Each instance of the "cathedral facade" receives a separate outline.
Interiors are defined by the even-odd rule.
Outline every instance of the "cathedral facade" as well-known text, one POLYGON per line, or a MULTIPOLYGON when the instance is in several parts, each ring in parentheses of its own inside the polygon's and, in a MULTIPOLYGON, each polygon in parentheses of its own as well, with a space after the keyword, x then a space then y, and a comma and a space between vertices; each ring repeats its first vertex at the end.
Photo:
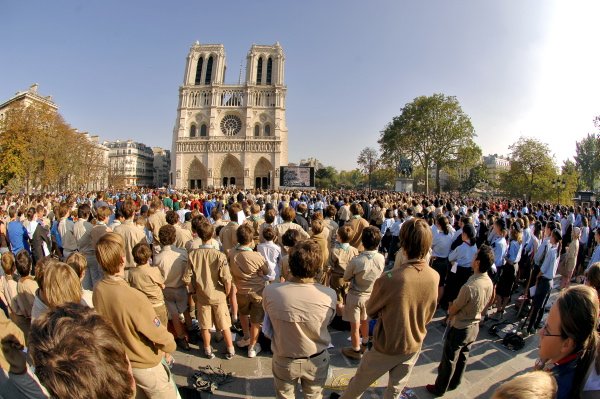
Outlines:
POLYGON ((279 187, 279 167, 288 164, 288 137, 285 112, 286 87, 284 83, 284 54, 280 45, 252 45, 247 55, 245 82, 241 82, 241 71, 238 84, 224 84, 226 68, 225 50, 222 44, 210 45, 196 42, 190 49, 186 62, 183 84, 179 89, 179 100, 172 144, 171 185, 179 189, 201 189, 211 187, 229 187, 275 189, 279 187))

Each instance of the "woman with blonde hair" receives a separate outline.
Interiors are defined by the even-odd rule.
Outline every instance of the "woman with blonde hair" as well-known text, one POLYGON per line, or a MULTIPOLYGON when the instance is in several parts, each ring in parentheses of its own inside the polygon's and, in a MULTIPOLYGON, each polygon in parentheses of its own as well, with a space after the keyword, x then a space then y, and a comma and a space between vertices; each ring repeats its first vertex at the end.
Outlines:
POLYGON ((557 390, 557 385, 556 381, 551 374, 543 371, 534 371, 519 376, 508 381, 501 385, 494 393, 492 399, 552 399, 556 398, 557 390))
POLYGON ((44 292, 48 306, 51 310, 67 303, 80 303, 82 299, 82 290, 80 280, 75 272, 68 264, 61 262, 57 262, 48 266, 45 272, 44 281, 44 292))

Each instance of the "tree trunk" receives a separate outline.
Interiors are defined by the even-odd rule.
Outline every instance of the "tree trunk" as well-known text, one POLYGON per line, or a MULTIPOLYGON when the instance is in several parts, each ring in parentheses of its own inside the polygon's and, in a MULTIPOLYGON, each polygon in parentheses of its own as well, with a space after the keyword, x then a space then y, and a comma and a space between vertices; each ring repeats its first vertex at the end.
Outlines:
POLYGON ((429 193, 429 167, 428 162, 425 168, 425 191, 428 196, 429 193))
POLYGON ((436 167, 436 192, 438 195, 441 191, 440 182, 440 168, 437 164, 436 167))

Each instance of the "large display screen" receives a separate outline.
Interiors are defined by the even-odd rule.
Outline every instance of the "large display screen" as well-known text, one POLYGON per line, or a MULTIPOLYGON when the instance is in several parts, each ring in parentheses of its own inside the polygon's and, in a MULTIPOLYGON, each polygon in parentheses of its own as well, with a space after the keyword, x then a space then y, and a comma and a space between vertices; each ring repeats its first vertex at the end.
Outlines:
POLYGON ((287 187, 314 187, 314 167, 292 166, 280 166, 280 186, 287 187))

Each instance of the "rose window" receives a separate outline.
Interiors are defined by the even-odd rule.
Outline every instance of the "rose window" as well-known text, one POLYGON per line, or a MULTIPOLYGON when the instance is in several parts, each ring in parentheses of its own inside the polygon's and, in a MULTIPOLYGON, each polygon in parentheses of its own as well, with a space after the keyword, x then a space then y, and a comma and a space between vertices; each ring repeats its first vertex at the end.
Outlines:
POLYGON ((235 135, 239 133, 242 127, 242 123, 239 117, 235 115, 226 115, 221 121, 220 126, 221 130, 224 135, 231 136, 235 135))

